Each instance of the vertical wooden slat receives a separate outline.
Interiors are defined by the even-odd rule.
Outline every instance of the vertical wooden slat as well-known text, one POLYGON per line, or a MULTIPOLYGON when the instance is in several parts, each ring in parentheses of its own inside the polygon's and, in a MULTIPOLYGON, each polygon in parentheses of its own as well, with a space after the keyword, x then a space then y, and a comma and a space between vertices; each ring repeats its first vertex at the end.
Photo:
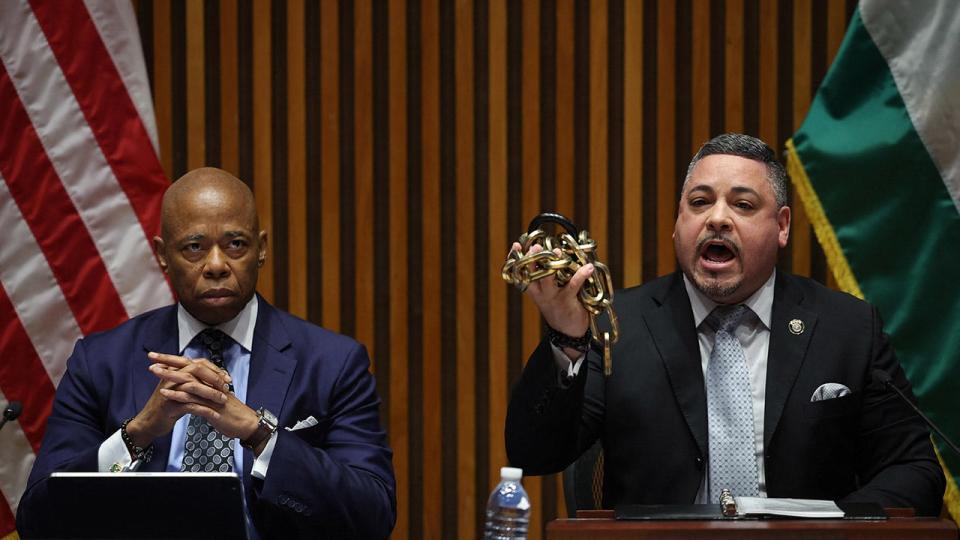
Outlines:
POLYGON ((221 80, 220 84, 221 92, 221 167, 232 174, 239 175, 239 122, 238 111, 239 107, 238 90, 238 53, 236 45, 237 41, 237 5, 233 2, 221 2, 220 7, 220 64, 221 80))
POLYGON ((657 250, 657 275, 664 275, 673 271, 675 267, 675 259, 673 245, 670 238, 675 220, 677 175, 683 173, 675 170, 675 153, 676 139, 675 112, 676 103, 675 94, 675 42, 676 24, 674 3, 672 1, 660 0, 657 11, 658 22, 657 97, 659 104, 657 111, 657 122, 659 138, 657 142, 657 250))
POLYGON ((570 218, 574 217, 574 143, 574 30, 575 25, 574 10, 574 0, 557 0, 556 5, 556 177, 556 211, 570 218))
MULTIPOLYGON (((474 235, 474 204, 475 193, 474 184, 474 49, 473 20, 474 4, 472 0, 457 0, 455 5, 456 77, 456 181, 457 203, 456 236, 459 242, 474 235)), ((476 279, 474 250, 465 242, 457 252, 456 272, 457 334, 457 395, 461 397, 472 395, 475 387, 476 345, 475 327, 476 305, 473 288, 476 279)), ((476 473, 476 416, 475 399, 459 399, 457 403, 457 470, 459 494, 457 500, 458 530, 456 535, 460 538, 474 537, 477 531, 476 508, 484 502, 484 493, 478 490, 474 480, 476 473)))
MULTIPOLYGON (((324 233, 323 250, 335 258, 340 252, 340 138, 339 134, 340 114, 339 83, 339 47, 338 2, 330 0, 321 3, 320 27, 321 35, 321 112, 323 120, 321 130, 321 169, 322 229, 324 233)), ((322 322, 325 327, 338 332, 340 326, 340 306, 341 288, 339 264, 332 262, 325 265, 323 275, 322 322)))
MULTIPOLYGON (((793 69, 792 73, 793 83, 793 118, 792 131, 798 129, 806 114, 811 100, 811 49, 812 11, 811 0, 793 0, 793 69)), ((799 275, 810 276, 811 270, 811 254, 813 234, 808 217, 795 190, 793 194, 791 244, 792 242, 792 272, 799 275)))
POLYGON ((826 60, 828 67, 832 62, 843 40, 848 22, 847 14, 844 0, 831 0, 827 2, 827 35, 826 60))
MULTIPOLYGON (((422 284, 423 342, 425 351, 438 350, 441 339, 441 308, 437 286, 440 282, 438 253, 441 248, 440 235, 440 134, 439 95, 440 77, 439 54, 439 0, 421 0, 421 62, 422 136, 421 140, 422 180, 422 242, 424 259, 422 263, 422 284)), ((426 352, 422 358, 423 366, 423 482, 424 504, 423 528, 424 538, 440 538, 443 528, 442 504, 431 504, 431 499, 441 492, 443 483, 442 467, 441 378, 440 356, 434 352, 426 352)))
POLYGON ((373 170, 372 55, 372 13, 371 0, 355 0, 354 9, 354 105, 355 219, 354 223, 355 237, 355 271, 354 282, 355 312, 355 338, 367 346, 375 365, 377 356, 374 346, 374 264, 370 259, 374 253, 374 237, 373 233, 374 217, 373 170))
MULTIPOLYGON (((845 3, 841 0, 832 0, 828 2, 827 25, 827 34, 826 61, 828 66, 831 65, 839 49, 845 34, 848 21, 845 3)), ((839 289, 835 275, 831 271, 827 271, 827 284, 825 285, 834 289, 839 289)))
POLYGON ((778 40, 778 5, 774 2, 760 2, 759 21, 759 129, 757 136, 770 145, 776 147, 777 143, 777 90, 778 74, 777 57, 779 45, 778 40))
POLYGON ((305 61, 304 10, 304 0, 290 0, 287 6, 287 96, 288 156, 288 212, 288 307, 290 312, 302 318, 307 318, 307 231, 306 142, 305 61))
POLYGON ((657 246, 658 242, 657 187, 658 147, 659 135, 657 128, 659 102, 657 98, 658 94, 658 28, 659 18, 657 14, 658 0, 644 0, 642 8, 642 61, 643 65, 641 106, 644 122, 642 126, 642 136, 645 141, 655 141, 643 145, 641 169, 642 179, 642 244, 645 248, 641 271, 643 280, 649 280, 657 277, 657 246))
POLYGON ((408 388, 408 319, 409 299, 407 287, 407 196, 407 57, 406 7, 400 2, 387 3, 389 27, 389 108, 390 240, 390 273, 391 291, 390 314, 391 363, 390 380, 389 435, 394 454, 393 460, 397 483, 397 523, 393 538, 404 540, 409 538, 409 525, 408 510, 410 502, 408 388))
POLYGON ((203 52, 204 60, 204 123, 205 141, 204 164, 209 166, 222 167, 221 158, 222 151, 221 146, 222 135, 220 130, 222 125, 221 118, 221 81, 220 60, 221 56, 220 37, 220 17, 219 2, 212 0, 204 0, 203 5, 204 29, 204 48, 203 52))
POLYGON ((609 72, 608 51, 608 6, 606 2, 592 2, 590 6, 590 41, 589 45, 590 59, 590 140, 589 151, 590 215, 589 231, 602 249, 609 250, 608 235, 608 214, 607 210, 609 182, 608 167, 608 76, 609 72))
MULTIPOLYGON (((624 241, 623 249, 624 273, 624 283, 616 286, 628 287, 642 283, 643 240, 643 160, 643 80, 643 7, 641 3, 627 0, 625 4, 624 99, 624 241)), ((617 249, 615 245, 610 249, 617 249)))
MULTIPOLYGON (((456 3, 447 1, 438 5, 438 32, 436 37, 438 45, 439 129, 439 209, 439 267, 452 269, 458 266, 458 254, 464 249, 457 241, 458 172, 457 167, 457 68, 456 3)), ((456 318, 458 314, 457 275, 440 271, 437 277, 439 288, 437 296, 440 309, 440 358, 439 399, 443 405, 441 409, 441 454, 443 511, 441 535, 445 538, 456 537, 459 533, 459 464, 458 447, 460 426, 457 421, 460 407, 457 390, 461 370, 456 318)))
MULTIPOLYGON (((540 60, 540 4, 539 0, 526 0, 522 6, 522 18, 521 113, 522 160, 521 213, 522 228, 535 215, 541 212, 540 205, 540 90, 539 86, 540 80, 539 64, 540 60)), ((527 298, 523 298, 521 317, 522 350, 527 353, 535 348, 540 338, 541 321, 537 307, 527 298)), ((545 485, 539 477, 527 477, 524 481, 533 506, 529 531, 529 539, 540 538, 545 512, 543 490, 545 485)), ((518 235, 521 231, 508 231, 518 235)), ((511 196, 517 196, 515 191, 511 196)))
POLYGON ((489 405, 490 409, 488 430, 490 471, 488 486, 484 486, 486 493, 499 481, 499 468, 507 464, 503 431, 506 413, 507 391, 505 378, 507 357, 507 328, 505 323, 507 308, 507 289, 496 271, 501 264, 509 245, 510 234, 507 229, 507 146, 507 102, 507 57, 506 0, 489 0, 489 168, 488 199, 491 212, 489 223, 489 259, 491 266, 488 277, 489 287, 489 405))
POLYGON ((172 92, 171 55, 170 0, 158 0, 153 3, 153 17, 154 25, 153 32, 155 53, 153 91, 155 98, 155 111, 160 149, 160 160, 167 177, 172 177, 173 173, 172 92))
MULTIPOLYGON (((493 256, 496 246, 490 241, 491 217, 489 200, 490 156, 490 78, 490 9, 488 0, 474 0, 473 18, 474 22, 474 104, 474 187, 475 271, 476 283, 472 288, 477 307, 475 324, 476 340, 475 352, 476 356, 474 394, 476 401, 476 443, 477 467, 474 480, 479 496, 489 493, 492 464, 490 456, 491 414, 491 355, 490 326, 492 319, 490 289, 496 281, 490 269, 497 262, 493 256)), ((475 519, 479 525, 485 521, 484 497, 475 509, 475 519)), ((483 534, 478 525, 477 535, 483 534)))
POLYGON ((710 129, 711 65, 710 61, 711 29, 710 25, 711 15, 711 2, 707 0, 693 0, 692 7, 692 37, 691 50, 692 54, 691 99, 691 122, 689 155, 692 156, 699 148, 705 142, 711 137, 710 129))
POLYGON ((743 114, 743 91, 744 77, 743 73, 744 43, 744 29, 743 0, 726 0, 725 9, 725 33, 726 37, 724 57, 725 67, 725 130, 729 132, 740 132, 744 131, 743 114))
MULTIPOLYGON (((261 228, 268 231, 268 236, 272 235, 272 202, 271 91, 271 40, 271 12, 269 0, 255 0, 253 6, 253 111, 253 137, 254 153, 253 157, 254 183, 254 191, 261 228)), ((273 301, 273 270, 277 262, 269 256, 266 263, 260 270, 258 290, 268 301, 273 301)))
POLYGON ((205 102, 202 98, 205 94, 204 75, 204 3, 199 1, 186 3, 186 82, 188 98, 187 103, 187 168, 191 170, 206 165, 205 102))
POLYGON ((269 45, 270 71, 269 121, 271 126, 269 139, 271 212, 277 219, 270 219, 271 249, 273 254, 271 271, 273 292, 272 301, 279 309, 289 309, 288 265, 289 259, 288 205, 289 195, 288 179, 289 175, 288 126, 287 118, 289 109, 287 75, 288 71, 287 40, 287 2, 277 2, 271 0, 268 5, 270 16, 270 38, 269 45))

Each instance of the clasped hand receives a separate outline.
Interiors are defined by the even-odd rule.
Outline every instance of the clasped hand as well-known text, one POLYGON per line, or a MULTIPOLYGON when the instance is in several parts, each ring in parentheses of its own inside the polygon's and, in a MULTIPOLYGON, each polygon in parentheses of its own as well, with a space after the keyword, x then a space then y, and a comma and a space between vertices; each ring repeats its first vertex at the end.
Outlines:
POLYGON ((151 352, 147 355, 153 363, 148 368, 160 381, 144 407, 127 426, 127 431, 137 446, 146 446, 156 438, 164 436, 172 430, 175 423, 186 413, 203 417, 219 432, 228 437, 247 438, 257 429, 258 417, 252 409, 238 399, 230 389, 231 376, 207 359, 190 359, 180 356, 151 352))

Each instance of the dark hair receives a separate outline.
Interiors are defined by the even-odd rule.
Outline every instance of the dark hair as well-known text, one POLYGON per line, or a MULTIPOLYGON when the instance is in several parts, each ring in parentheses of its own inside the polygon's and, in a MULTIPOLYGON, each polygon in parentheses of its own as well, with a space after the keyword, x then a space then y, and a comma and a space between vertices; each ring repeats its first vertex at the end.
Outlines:
POLYGON ((782 207, 787 204, 787 173, 782 164, 777 160, 775 152, 766 144, 762 140, 748 135, 735 133, 725 133, 712 138, 703 145, 691 160, 685 177, 684 184, 688 181, 695 165, 703 158, 710 155, 733 155, 760 162, 766 165, 768 173, 767 177, 773 189, 777 206, 782 207))

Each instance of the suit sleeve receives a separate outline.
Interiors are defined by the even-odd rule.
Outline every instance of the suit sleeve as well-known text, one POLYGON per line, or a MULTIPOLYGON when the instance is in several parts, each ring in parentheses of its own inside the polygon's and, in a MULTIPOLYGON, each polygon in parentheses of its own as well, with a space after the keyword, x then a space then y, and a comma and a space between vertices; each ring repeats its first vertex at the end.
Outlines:
MULTIPOLYGON (((860 488, 842 499, 846 501, 875 501, 886 507, 913 507, 919 515, 935 516, 940 514, 945 483, 945 479, 932 445, 929 431, 920 418, 892 391, 877 383, 865 384, 857 445, 857 474, 860 481, 860 488)), ((891 376, 893 383, 916 404, 909 382, 896 359, 875 307, 873 311, 873 326, 872 367, 866 375, 869 381, 874 369, 883 370, 891 376)))
POLYGON ((597 439, 603 415, 603 379, 597 354, 590 352, 574 378, 568 384, 560 385, 561 376, 548 340, 543 340, 531 356, 511 394, 507 412, 505 434, 507 455, 511 465, 522 468, 525 474, 541 475, 562 471, 579 457, 597 439))
POLYGON ((67 362, 67 370, 59 385, 51 414, 48 418, 44 438, 17 510, 17 526, 23 537, 29 537, 39 520, 57 514, 56 508, 52 508, 47 488, 47 481, 49 474, 56 471, 79 472, 92 472, 98 470, 98 451, 100 445, 106 437, 103 430, 95 384, 89 373, 83 340, 79 340, 67 362))
POLYGON ((374 378, 369 371, 369 359, 364 349, 357 344, 350 353, 333 387, 330 415, 317 426, 297 431, 279 430, 266 479, 252 479, 256 502, 250 511, 261 534, 268 538, 315 538, 319 535, 332 538, 387 538, 394 525, 396 516, 395 483, 391 461, 392 453, 388 448, 379 418, 379 399, 376 394, 374 378))

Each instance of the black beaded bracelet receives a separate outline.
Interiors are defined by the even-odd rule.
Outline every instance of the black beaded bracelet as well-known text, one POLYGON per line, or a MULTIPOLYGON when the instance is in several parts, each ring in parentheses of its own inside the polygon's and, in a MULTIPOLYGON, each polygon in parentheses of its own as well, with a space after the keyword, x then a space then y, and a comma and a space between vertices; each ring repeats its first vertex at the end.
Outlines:
POLYGON ((134 418, 130 418, 121 423, 120 430, 121 438, 132 457, 134 462, 139 461, 143 463, 148 463, 152 458, 154 448, 153 444, 151 444, 145 448, 137 446, 133 443, 132 439, 126 429, 128 424, 134 418))
POLYGON ((570 348, 581 352, 585 352, 589 349, 592 333, 589 327, 583 336, 577 337, 573 337, 558 331, 548 325, 548 338, 551 344, 559 348, 570 348))

